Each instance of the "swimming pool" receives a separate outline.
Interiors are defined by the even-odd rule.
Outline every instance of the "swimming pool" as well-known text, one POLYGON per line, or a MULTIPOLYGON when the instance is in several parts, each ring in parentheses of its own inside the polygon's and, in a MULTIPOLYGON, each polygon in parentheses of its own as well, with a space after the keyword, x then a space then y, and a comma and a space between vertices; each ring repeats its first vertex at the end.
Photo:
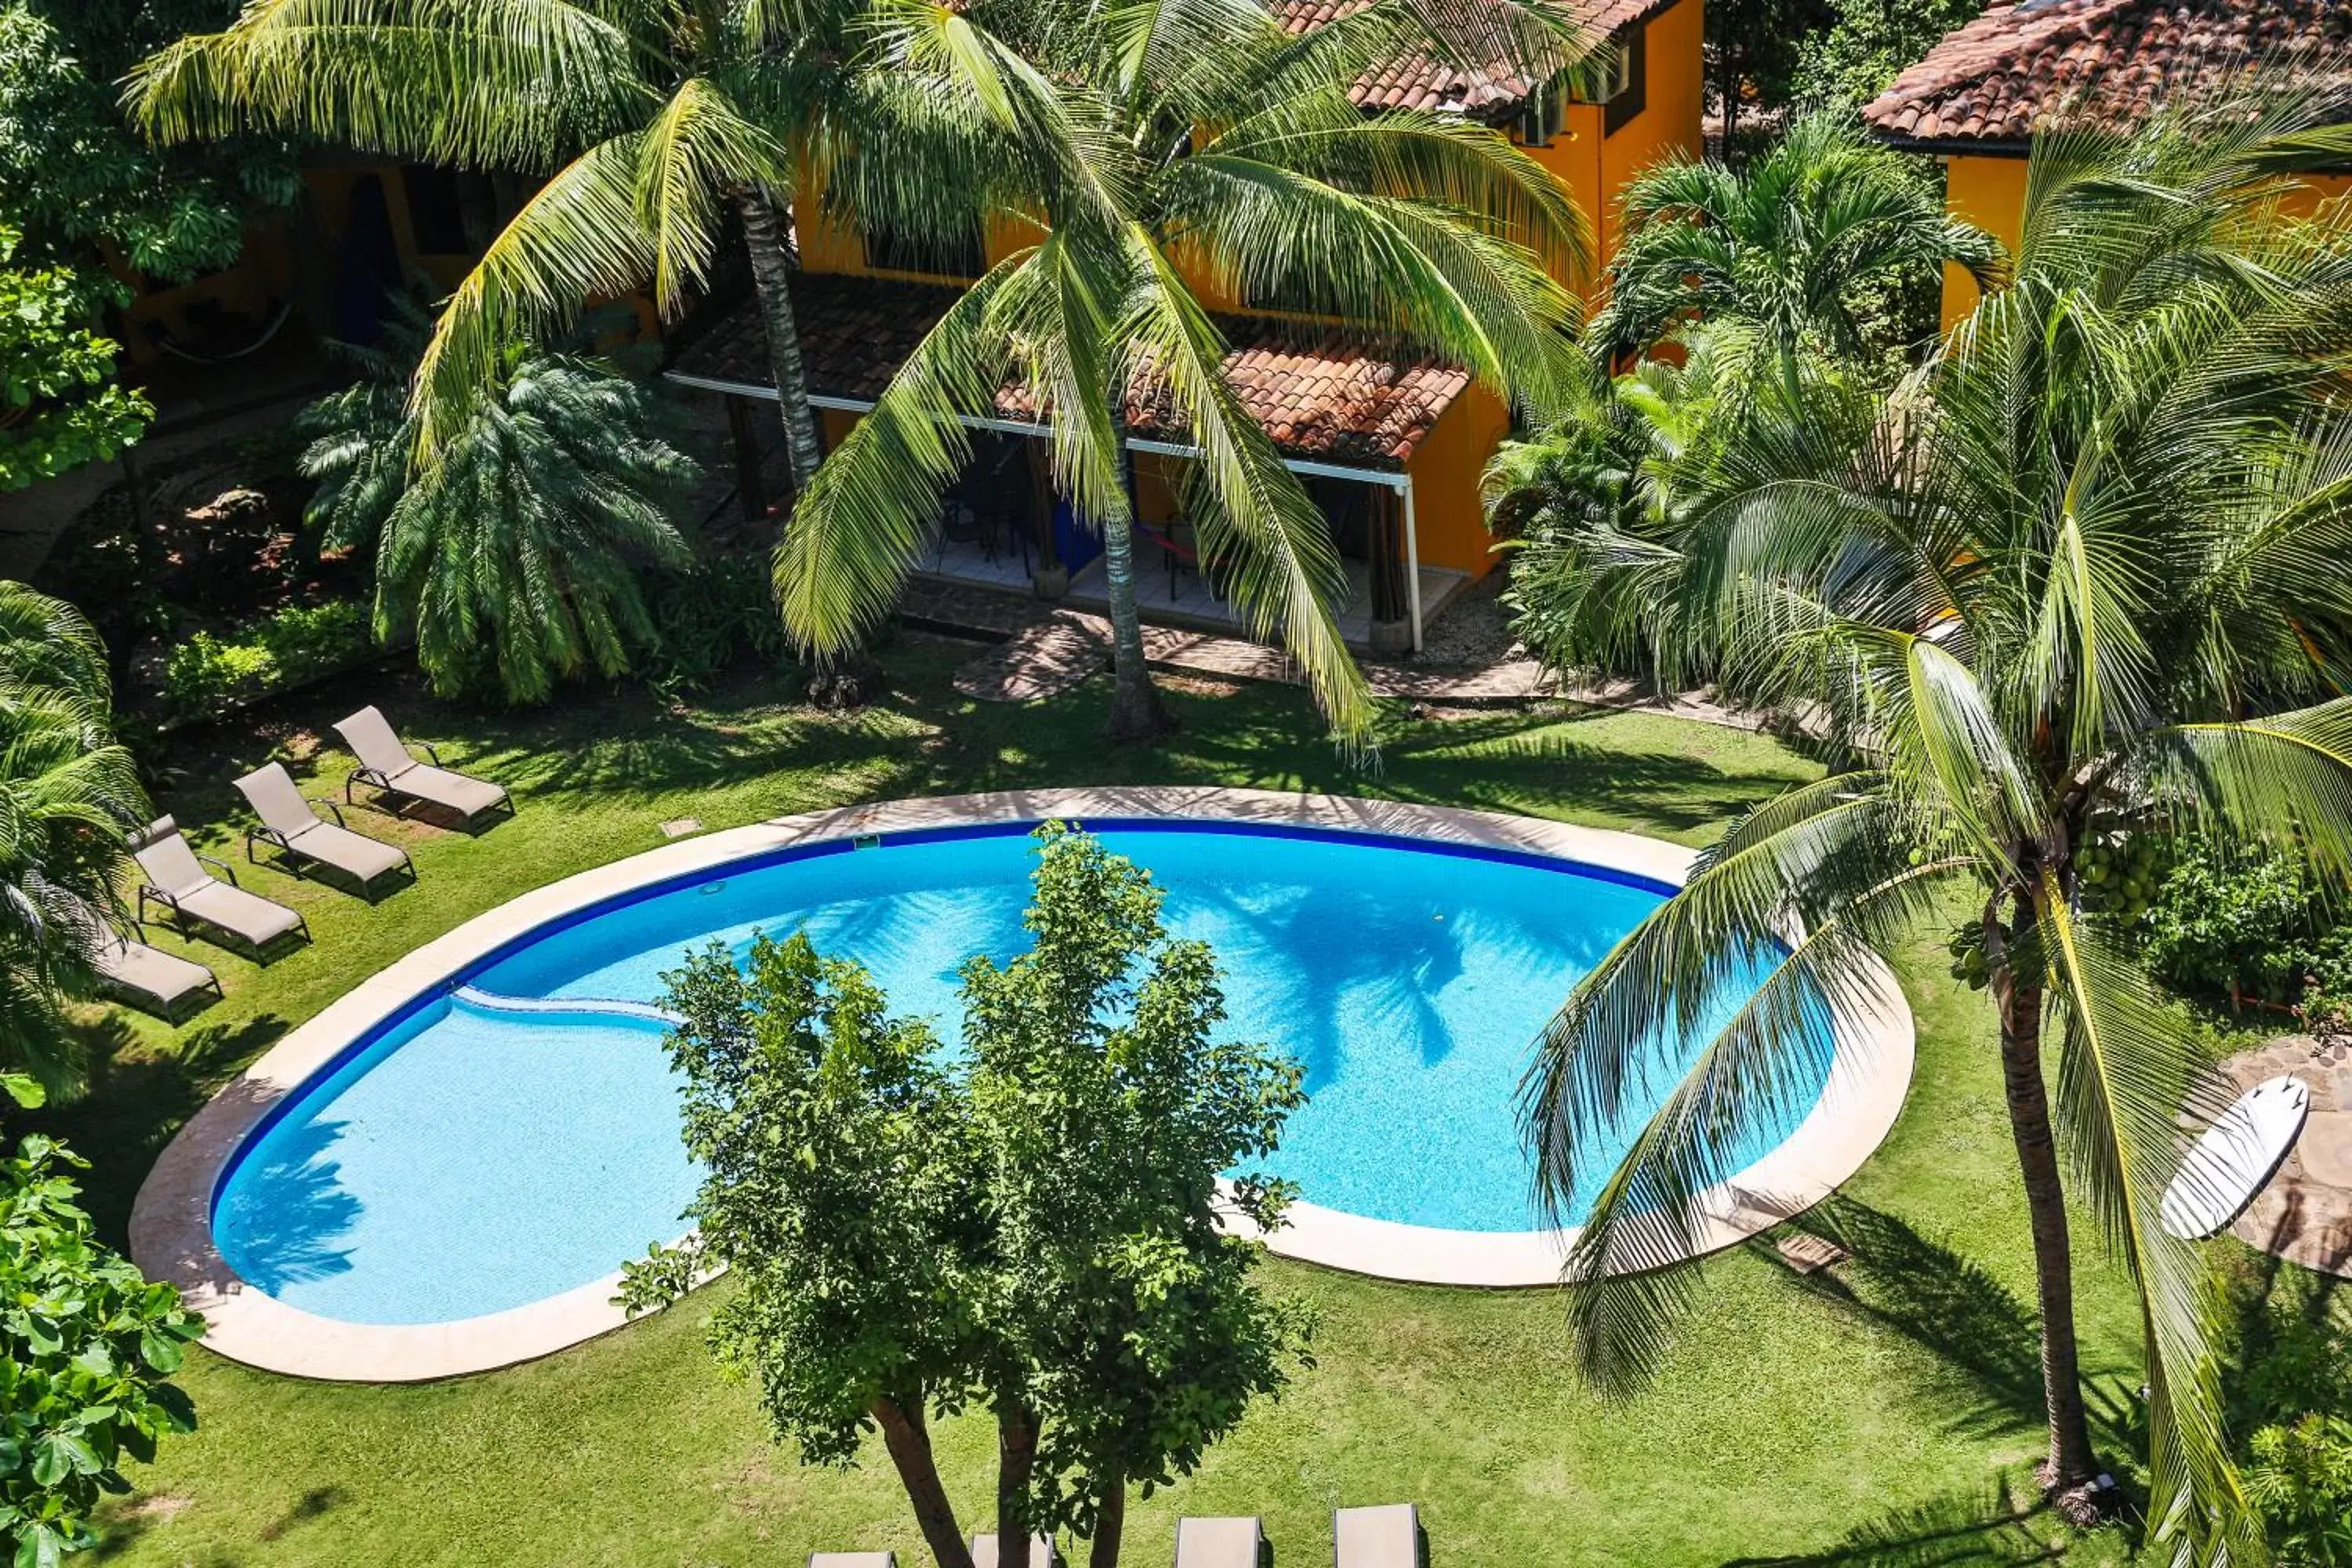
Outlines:
MULTIPOLYGON (((671 847, 601 896, 517 900, 520 913, 421 960, 442 970, 310 1064, 220 1150, 204 1206, 210 1243, 236 1290, 333 1323, 422 1330, 519 1312, 557 1298, 581 1300, 625 1259, 677 1234, 698 1175, 678 1145, 674 1084, 661 1044, 661 977, 693 947, 804 929, 822 950, 865 963, 899 1012, 931 1015, 952 1041, 958 1019, 955 968, 974 952, 1003 961, 1021 950, 1034 817, 1076 812, 1110 847, 1149 868, 1166 891, 1171 931, 1209 942, 1223 969, 1231 1036, 1269 1041, 1300 1059, 1309 1097, 1265 1168, 1297 1184, 1305 1256, 1318 1232, 1391 1253, 1518 1246, 1541 1236, 1556 1268, 1559 1237, 1538 1231, 1517 1123, 1517 1091, 1537 1033, 1572 984, 1668 893, 1687 853, 1641 839, 1412 808, 1257 820, 1170 811, 1162 790, 1146 815, 1116 796, 1004 803, 975 822, 877 817, 884 831, 778 834, 737 854, 713 840, 671 847), (1465 839, 1456 817, 1515 825, 1465 839), (1443 836, 1398 831, 1420 820, 1450 827, 1443 836)), ((1807 1055, 1816 1098, 1833 1079, 1839 1044, 1825 1015, 1807 1055)), ((1748 1153, 1765 1166, 1783 1160, 1797 1125, 1770 1129, 1748 1153)), ((1597 1178, 1622 1150, 1601 1146, 1589 1156, 1597 1178)), ((1425 1278, 1404 1256, 1372 1271, 1425 1278)))

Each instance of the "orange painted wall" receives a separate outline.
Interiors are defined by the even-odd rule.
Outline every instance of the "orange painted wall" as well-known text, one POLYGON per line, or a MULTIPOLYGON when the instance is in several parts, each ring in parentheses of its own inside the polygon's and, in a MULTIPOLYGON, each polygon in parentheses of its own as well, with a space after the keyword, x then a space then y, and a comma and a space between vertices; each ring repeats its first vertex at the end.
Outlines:
MULTIPOLYGON (((1702 51, 1705 0, 1681 0, 1646 23, 1644 108, 1612 135, 1605 134, 1605 110, 1601 104, 1571 103, 1564 107, 1561 128, 1545 146, 1521 144, 1525 152, 1557 177, 1593 225, 1598 261, 1604 266, 1615 251, 1622 225, 1616 195, 1629 178, 1653 163, 1677 153, 1696 157, 1703 152, 1704 60, 1702 51)), ((1588 288, 1591 279, 1570 279, 1588 288)))
MULTIPOLYGON (((2025 157, 1954 156, 1946 162, 1948 211, 1989 231, 2013 253, 2021 240, 2028 167, 2025 157)), ((2311 216, 2323 202, 2352 193, 2352 175, 2313 175, 2300 181, 2300 187, 2280 205, 2283 212, 2297 216, 2311 216)), ((1964 269, 1947 265, 1942 297, 1942 326, 1948 330, 1969 313, 1977 304, 1980 292, 1964 269)))
MULTIPOLYGON (((1971 156, 1952 158, 1947 163, 1947 207, 1950 213, 1988 231, 2013 252, 2021 237, 2027 164, 2024 159, 1971 156)), ((1963 268, 1947 264, 1942 296, 1942 324, 1947 330, 1972 311, 1980 295, 1975 282, 1963 268)))
POLYGON ((1508 414, 1501 399, 1475 384, 1454 401, 1406 465, 1412 487, 1419 561, 1425 566, 1445 567, 1480 577, 1496 563, 1478 489, 1481 472, 1508 428, 1508 414))

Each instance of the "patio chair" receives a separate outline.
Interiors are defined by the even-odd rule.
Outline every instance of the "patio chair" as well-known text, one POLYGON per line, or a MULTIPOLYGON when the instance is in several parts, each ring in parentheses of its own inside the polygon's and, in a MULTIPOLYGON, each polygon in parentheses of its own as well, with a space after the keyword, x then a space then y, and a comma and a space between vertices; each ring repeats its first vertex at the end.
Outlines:
POLYGON ((362 765, 345 780, 346 803, 354 804, 353 786, 363 784, 396 800, 413 800, 448 810, 467 823, 503 805, 510 816, 515 806, 506 787, 444 768, 434 747, 425 742, 430 763, 416 762, 381 711, 371 704, 333 726, 362 765))
POLYGON ((260 863, 257 847, 266 844, 279 850, 288 869, 299 876, 310 864, 342 872, 358 881, 362 895, 373 900, 372 886, 381 877, 405 867, 413 882, 416 877, 414 865, 406 851, 353 832, 344 825, 341 809, 331 801, 317 801, 335 816, 332 823, 320 819, 281 764, 271 763, 235 781, 262 824, 247 831, 245 840, 249 861, 260 863))
POLYGON ((184 936, 193 935, 194 927, 207 928, 244 942, 257 955, 278 939, 298 931, 306 942, 312 939, 305 920, 299 912, 237 887, 233 867, 192 850, 171 816, 159 818, 133 840, 133 858, 145 879, 137 895, 137 916, 143 923, 150 902, 168 912, 184 936), (226 882, 213 875, 208 866, 226 876, 226 882))
POLYGON ((1339 1509, 1334 1512, 1334 1568, 1423 1568, 1426 1559, 1425 1541, 1413 1503, 1339 1509))
MULTIPOLYGON (((970 1541, 970 1551, 973 1568, 998 1568, 1000 1560, 997 1547, 998 1536, 993 1532, 975 1535, 970 1541)), ((1062 1561, 1055 1543, 1050 1536, 1040 1534, 1033 1537, 1029 1560, 1030 1568, 1054 1568, 1062 1561)))
POLYGON ((1266 1550, 1262 1521, 1258 1516, 1180 1518, 1175 1550, 1175 1568, 1260 1568, 1266 1550))
POLYGON ((807 1561, 808 1568, 897 1568, 894 1552, 887 1551, 873 1552, 810 1552, 807 1561))
POLYGON ((214 972, 201 963, 161 950, 110 928, 105 929, 90 959, 103 988, 127 1002, 176 1026, 182 1004, 208 991, 215 998, 225 1000, 225 992, 214 972))

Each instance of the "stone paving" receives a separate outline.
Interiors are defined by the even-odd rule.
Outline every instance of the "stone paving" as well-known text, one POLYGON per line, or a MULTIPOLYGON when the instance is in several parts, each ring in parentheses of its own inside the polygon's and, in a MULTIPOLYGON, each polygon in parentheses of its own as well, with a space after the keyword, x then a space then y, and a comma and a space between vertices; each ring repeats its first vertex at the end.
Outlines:
POLYGON ((2229 1058, 2218 1069, 2237 1093, 2269 1079, 2288 1074, 2305 1083, 2312 1104, 2305 1128, 2273 1181, 2232 1226, 2231 1232, 2248 1244, 2318 1271, 2352 1279, 2352 1039, 2290 1036, 2229 1058))

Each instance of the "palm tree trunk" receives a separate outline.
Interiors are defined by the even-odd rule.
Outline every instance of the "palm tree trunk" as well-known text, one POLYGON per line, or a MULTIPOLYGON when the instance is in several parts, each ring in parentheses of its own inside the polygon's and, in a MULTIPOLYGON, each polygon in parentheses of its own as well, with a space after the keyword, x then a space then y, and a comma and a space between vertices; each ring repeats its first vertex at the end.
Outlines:
POLYGON ((1097 1521, 1089 1552, 1088 1568, 1117 1568, 1122 1543, 1126 1491, 1124 1472, 1110 1470, 1100 1476, 1097 1481, 1097 1521))
POLYGON ((871 1409, 939 1568, 972 1568, 970 1555, 936 1465, 919 1400, 899 1401, 885 1395, 877 1399, 871 1409))
POLYGON ((1034 1414, 1015 1397, 1003 1397, 998 1402, 999 1457, 996 1512, 999 1568, 1046 1568, 1045 1563, 1032 1563, 1029 1496, 1039 1436, 1034 1414))
MULTIPOLYGON (((776 388, 796 496, 805 493, 824 458, 811 403, 789 285, 790 272, 775 209, 765 191, 746 186, 737 193, 754 284, 769 345, 772 379, 776 388)), ((880 693, 886 685, 884 671, 868 648, 862 647, 829 657, 812 671, 806 689, 807 699, 821 709, 844 710, 859 707, 880 693)))
POLYGON ((1149 742, 1163 738, 1176 728, 1150 676, 1136 593, 1134 571, 1133 526, 1137 510, 1131 456, 1126 447, 1128 425, 1120 399, 1113 398, 1111 426, 1127 502, 1123 516, 1105 520, 1103 526, 1106 589, 1113 634, 1113 692, 1108 728, 1113 743, 1149 742))
POLYGON ((2004 1090, 2027 1200, 2036 1262, 2042 1360, 2049 1446, 2041 1480, 2048 1492, 2061 1498, 2078 1493, 2099 1474, 2089 1436, 2081 1384, 2073 1290, 2069 1222, 2054 1143, 2041 1050, 2042 990, 2016 969, 2008 952, 2012 940, 2030 932, 2032 914, 2026 910, 2015 932, 2003 931, 1994 917, 1985 921, 1992 977, 1991 989, 1999 1013, 2004 1090))
POLYGON ((771 377, 776 388, 796 495, 804 491, 824 459, 809 395, 789 285, 790 270, 775 209, 765 191, 748 186, 736 193, 752 277, 769 345, 771 377))

